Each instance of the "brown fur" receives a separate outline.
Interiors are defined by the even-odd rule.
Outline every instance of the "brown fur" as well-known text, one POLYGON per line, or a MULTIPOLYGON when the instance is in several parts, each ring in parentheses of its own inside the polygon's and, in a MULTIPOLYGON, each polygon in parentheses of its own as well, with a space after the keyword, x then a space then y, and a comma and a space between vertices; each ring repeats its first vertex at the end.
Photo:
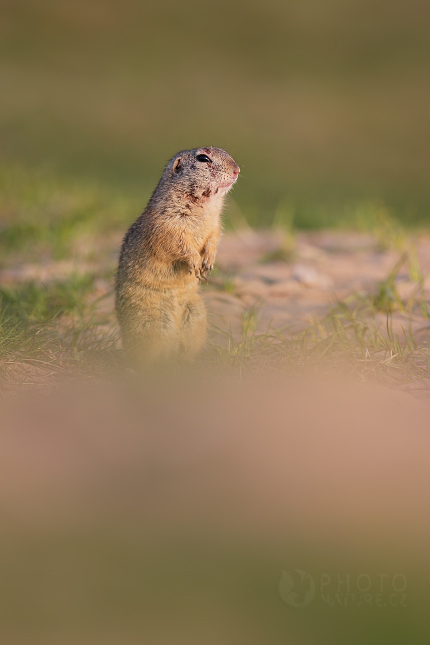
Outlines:
POLYGON ((176 356, 191 358, 202 348, 206 338, 206 310, 198 292, 198 284, 214 266, 221 225, 220 218, 225 196, 237 178, 240 168, 223 149, 209 147, 179 152, 170 160, 144 212, 130 228, 123 241, 116 281, 116 307, 124 348, 131 359, 141 362, 153 362, 176 356), (208 155, 210 163, 197 160, 198 155, 208 155))

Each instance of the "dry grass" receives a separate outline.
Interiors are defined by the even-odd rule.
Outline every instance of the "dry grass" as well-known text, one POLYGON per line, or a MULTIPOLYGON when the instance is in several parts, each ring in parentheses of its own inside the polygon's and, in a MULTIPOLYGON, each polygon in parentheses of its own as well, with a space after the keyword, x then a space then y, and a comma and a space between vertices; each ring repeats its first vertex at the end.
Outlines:
POLYGON ((352 376, 363 382, 374 379, 392 385, 429 378, 430 347, 428 342, 418 338, 411 330, 403 329, 401 335, 393 331, 392 314, 387 312, 384 326, 376 319, 377 312, 370 297, 364 299, 355 296, 338 305, 326 318, 314 320, 308 328, 294 335, 286 329, 268 329, 266 333, 258 333, 255 309, 244 315, 242 337, 239 341, 227 333, 226 347, 213 346, 210 353, 212 365, 223 369, 259 371, 288 371, 310 373, 342 372, 352 376))

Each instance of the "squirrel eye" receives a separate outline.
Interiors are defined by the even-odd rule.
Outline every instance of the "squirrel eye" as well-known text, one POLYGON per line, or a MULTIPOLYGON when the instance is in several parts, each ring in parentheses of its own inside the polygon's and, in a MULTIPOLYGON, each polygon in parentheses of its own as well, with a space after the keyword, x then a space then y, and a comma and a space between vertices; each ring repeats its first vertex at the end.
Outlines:
POLYGON ((196 159, 200 162, 211 163, 211 159, 206 155, 204 154, 200 154, 196 156, 196 159))

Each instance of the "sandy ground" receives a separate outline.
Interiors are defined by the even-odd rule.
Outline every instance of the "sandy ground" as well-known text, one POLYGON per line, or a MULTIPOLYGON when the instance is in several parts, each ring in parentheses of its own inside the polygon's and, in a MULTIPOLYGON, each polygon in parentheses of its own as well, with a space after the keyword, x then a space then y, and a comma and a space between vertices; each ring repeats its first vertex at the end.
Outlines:
MULTIPOLYGON (((282 244, 281 234, 271 233, 256 234, 252 230, 236 235, 226 235, 220 245, 217 262, 222 271, 232 274, 233 294, 220 293, 212 289, 204 289, 204 296, 215 325, 222 327, 223 323, 235 325, 245 309, 257 306, 259 314, 260 328, 288 326, 293 332, 308 324, 313 318, 324 316, 337 302, 355 294, 365 295, 376 291, 378 283, 386 278, 401 257, 398 251, 380 249, 376 240, 368 235, 338 232, 302 233, 297 236, 295 249, 290 262, 270 261, 270 256, 275 254, 282 244)), ((422 238, 418 245, 418 254, 421 270, 426 277, 423 287, 426 299, 430 298, 430 239, 422 238)), ((417 289, 417 283, 411 280, 405 267, 401 267, 396 279, 396 287, 402 299, 407 300, 417 289)), ((410 317, 397 312, 394 319, 404 323, 410 317)), ((414 328, 423 324, 420 316, 414 321, 414 328)), ((382 313, 381 321, 387 318, 382 313)))
MULTIPOLYGON (((383 249, 378 241, 370 235, 332 231, 300 233, 296 236, 294 249, 287 261, 276 259, 283 247, 283 234, 275 231, 257 232, 250 229, 226 234, 221 238, 214 275, 209 276, 209 284, 202 284, 202 293, 208 308, 211 323, 218 328, 238 330, 244 312, 255 307, 261 330, 286 326, 294 332, 306 325, 314 318, 324 316, 336 302, 354 294, 365 295, 376 291, 378 283, 386 278, 399 260, 401 253, 392 249, 383 249)), ((19 262, 0 271, 0 284, 14 284, 31 280, 47 282, 66 278, 72 274, 89 272, 104 276, 115 270, 121 238, 114 235, 99 244, 97 261, 88 261, 89 253, 94 257, 94 245, 80 240, 76 247, 74 260, 50 261, 28 264, 19 262)), ((421 237, 416 246, 419 265, 424 278, 422 286, 425 299, 430 301, 430 237, 421 237)), ((113 311, 112 281, 104 277, 96 281, 92 300, 105 296, 98 306, 102 313, 113 311)), ((417 293, 418 285, 410 276, 406 264, 398 271, 395 281, 397 291, 404 302, 417 293)), ((398 311, 393 319, 404 324, 411 317, 398 311)), ((412 316, 413 329, 422 326, 423 319, 412 316)), ((381 314, 381 321, 385 321, 385 314, 381 314)))

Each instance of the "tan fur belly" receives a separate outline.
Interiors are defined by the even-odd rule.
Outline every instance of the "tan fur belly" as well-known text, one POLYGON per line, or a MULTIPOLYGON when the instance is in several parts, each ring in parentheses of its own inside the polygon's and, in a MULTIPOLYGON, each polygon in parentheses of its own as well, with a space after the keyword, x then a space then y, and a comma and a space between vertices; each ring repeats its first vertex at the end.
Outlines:
POLYGON ((133 283, 117 294, 117 308, 124 348, 131 358, 143 362, 151 362, 179 355, 192 356, 203 346, 206 336, 206 312, 203 302, 198 294, 195 281, 178 280, 176 285, 171 283, 167 289, 154 289, 133 283))

